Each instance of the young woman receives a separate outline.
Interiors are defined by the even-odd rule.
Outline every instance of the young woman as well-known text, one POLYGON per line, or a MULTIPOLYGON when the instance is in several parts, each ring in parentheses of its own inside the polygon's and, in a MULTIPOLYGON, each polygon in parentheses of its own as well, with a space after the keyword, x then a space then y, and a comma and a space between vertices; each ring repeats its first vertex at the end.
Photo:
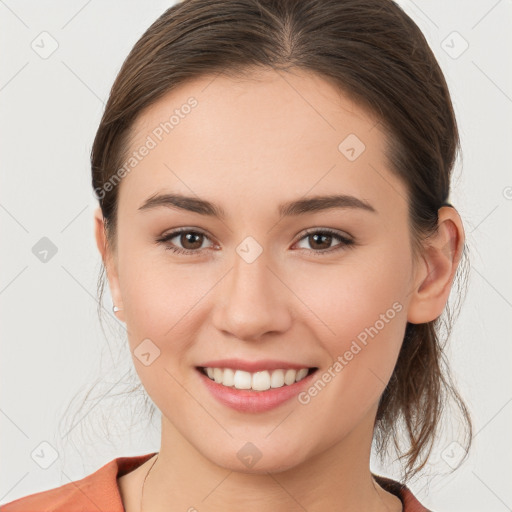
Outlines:
POLYGON ((162 414, 160 451, 115 459, 82 480, 4 504, 4 512, 47 510, 153 511, 315 511, 416 512, 425 510, 405 483, 427 463, 445 402, 451 398, 462 413, 462 425, 471 433, 470 416, 444 368, 439 324, 464 251, 464 229, 456 209, 448 203, 451 172, 459 145, 456 122, 446 82, 430 48, 416 24, 392 0, 185 0, 166 11, 135 44, 114 84, 92 148, 92 185, 100 204, 95 216, 96 235, 118 318, 125 323, 135 368, 148 395, 162 414), (381 456, 392 439, 399 447, 405 470, 401 483, 370 471, 372 442, 381 456))

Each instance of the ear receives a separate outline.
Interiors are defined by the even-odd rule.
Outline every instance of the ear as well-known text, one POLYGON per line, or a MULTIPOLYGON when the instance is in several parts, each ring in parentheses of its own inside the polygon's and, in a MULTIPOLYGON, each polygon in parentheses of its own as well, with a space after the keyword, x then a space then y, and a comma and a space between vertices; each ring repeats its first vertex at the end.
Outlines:
POLYGON ((410 323, 417 324, 433 321, 442 314, 448 299, 455 274, 463 251, 465 238, 462 222, 456 209, 452 207, 443 207, 439 209, 438 232, 426 241, 424 253, 418 262, 415 274, 414 287, 411 293, 412 297, 409 306, 407 319, 410 323))
POLYGON ((94 224, 96 244, 101 255, 103 263, 105 267, 110 290, 114 305, 122 309, 114 314, 122 321, 125 322, 124 315, 123 306, 119 283, 116 260, 115 256, 107 241, 104 219, 100 208, 98 207, 94 213, 94 224))

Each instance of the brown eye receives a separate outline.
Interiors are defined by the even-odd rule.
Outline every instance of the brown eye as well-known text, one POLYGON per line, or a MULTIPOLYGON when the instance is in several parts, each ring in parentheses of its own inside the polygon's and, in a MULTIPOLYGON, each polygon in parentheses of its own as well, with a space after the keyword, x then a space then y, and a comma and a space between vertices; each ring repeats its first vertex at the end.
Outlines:
POLYGON ((317 229, 308 231, 300 240, 299 245, 305 239, 307 247, 299 247, 303 249, 306 249, 316 255, 330 254, 336 251, 344 249, 355 245, 355 241, 347 236, 337 232, 325 229, 321 230, 317 229), (333 246, 332 245, 333 241, 338 241, 339 243, 333 246))
POLYGON ((332 235, 326 234, 314 234, 312 235, 308 235, 309 242, 310 246, 314 249, 329 249, 333 239, 332 235))
POLYGON ((170 250, 176 253, 185 254, 198 254, 202 251, 204 242, 208 237, 204 234, 200 232, 188 229, 182 229, 170 233, 159 238, 156 242, 165 244, 167 250, 170 250))
POLYGON ((181 243, 184 249, 189 250, 196 250, 200 248, 203 242, 204 237, 202 234, 193 232, 185 232, 178 235, 180 243, 181 243))

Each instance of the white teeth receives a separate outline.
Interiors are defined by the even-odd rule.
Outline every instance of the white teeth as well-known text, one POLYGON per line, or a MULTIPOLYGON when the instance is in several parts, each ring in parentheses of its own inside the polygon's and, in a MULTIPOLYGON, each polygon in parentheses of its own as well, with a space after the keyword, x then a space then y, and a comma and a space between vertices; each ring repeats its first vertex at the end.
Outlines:
POLYGON ((294 383, 296 378, 297 371, 293 369, 288 369, 285 374, 284 377, 284 381, 286 385, 290 385, 294 383))
POLYGON ((274 388, 278 388, 284 386, 285 381, 284 378, 284 370, 275 370, 272 372, 271 381, 271 387, 274 388))
POLYGON ((296 381, 300 381, 301 380, 305 377, 306 377, 308 373, 308 369, 304 368, 302 369, 301 369, 297 372, 296 381))
POLYGON ((253 373, 240 370, 235 370, 228 368, 224 369, 220 368, 204 368, 208 377, 216 382, 225 386, 243 390, 265 391, 271 388, 279 388, 285 385, 290 385, 301 380, 307 376, 309 369, 303 368, 299 370, 291 369, 279 369, 271 371, 261 371, 253 373))
POLYGON ((271 388, 270 383, 271 379, 268 371, 261 371, 253 374, 252 377, 252 389, 258 391, 263 391, 271 388))
POLYGON ((240 389, 251 389, 251 374, 248 372, 237 370, 234 375, 234 382, 233 384, 235 388, 240 389))
POLYGON ((226 386, 233 386, 234 384, 234 378, 235 372, 231 369, 227 368, 229 369, 224 369, 223 374, 222 384, 226 386))
POLYGON ((214 373, 213 377, 216 383, 221 383, 223 382, 223 372, 222 370, 218 368, 214 368, 214 373))

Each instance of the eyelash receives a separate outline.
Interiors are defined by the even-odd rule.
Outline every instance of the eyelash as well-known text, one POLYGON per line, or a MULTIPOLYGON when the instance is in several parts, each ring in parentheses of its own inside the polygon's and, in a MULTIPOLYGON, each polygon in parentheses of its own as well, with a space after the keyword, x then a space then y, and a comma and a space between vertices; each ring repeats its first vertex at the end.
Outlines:
MULTIPOLYGON (((348 238, 333 230, 327 228, 325 229, 312 228, 306 231, 302 237, 296 243, 313 234, 319 234, 332 236, 332 238, 341 242, 338 246, 320 251, 308 250, 316 256, 323 256, 327 254, 331 254, 344 249, 351 248, 357 244, 353 239, 348 238)), ((173 252, 177 254, 192 255, 198 255, 203 249, 193 250, 189 250, 180 248, 173 245, 167 245, 167 242, 179 235, 185 233, 190 233, 202 235, 206 237, 208 236, 201 231, 185 228, 176 230, 161 237, 156 240, 158 242, 166 245, 165 249, 173 252)))

